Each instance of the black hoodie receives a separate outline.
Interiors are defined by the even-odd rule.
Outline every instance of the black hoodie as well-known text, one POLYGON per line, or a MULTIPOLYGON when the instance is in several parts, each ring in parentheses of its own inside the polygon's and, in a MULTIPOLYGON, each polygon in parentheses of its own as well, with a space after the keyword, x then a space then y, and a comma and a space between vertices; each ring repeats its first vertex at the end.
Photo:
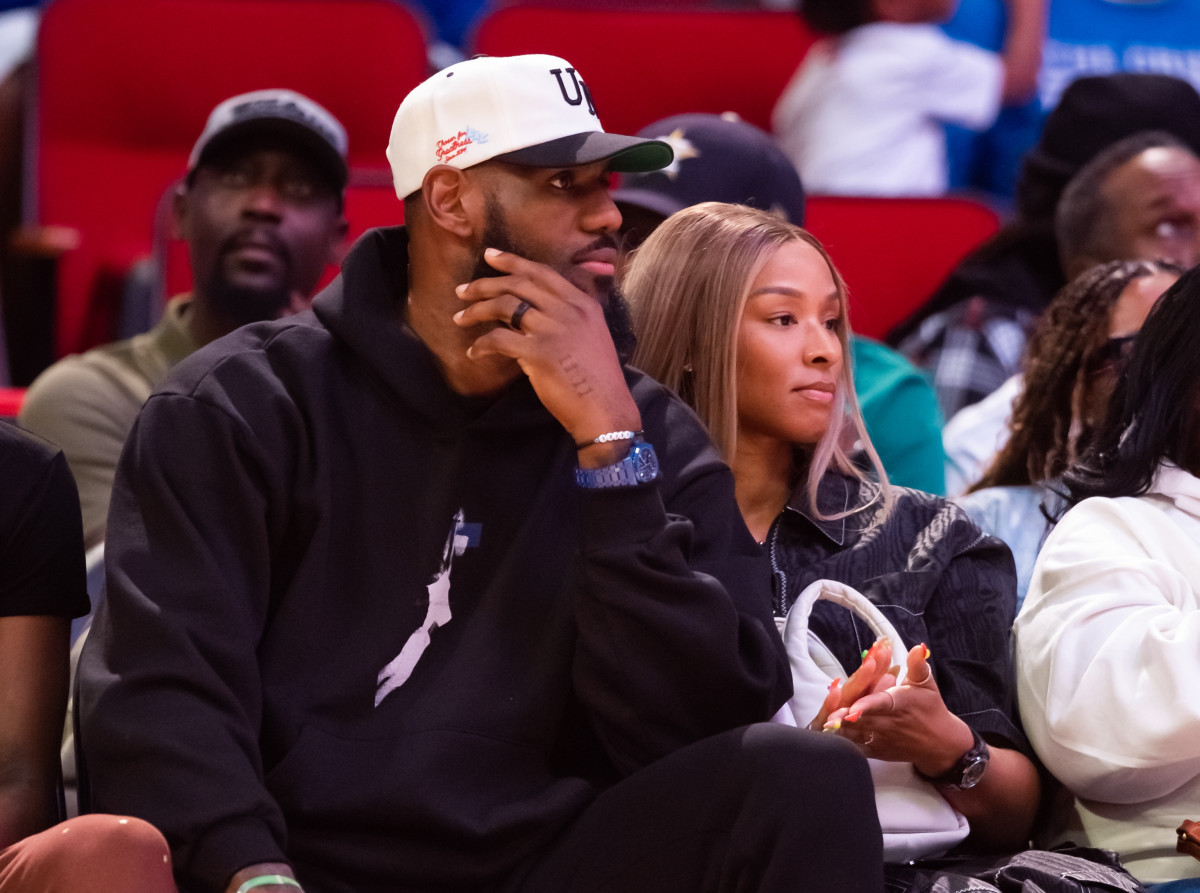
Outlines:
POLYGON ((147 404, 130 437, 117 475, 108 535, 109 590, 81 664, 81 746, 93 809, 146 817, 169 837, 182 890, 220 891, 236 870, 259 861, 291 861, 309 892, 490 888, 540 849, 593 799, 597 789, 700 737, 769 717, 790 693, 790 675, 771 617, 769 568, 738 517, 730 471, 719 461, 696 417, 665 389, 632 369, 627 378, 664 472, 658 485, 586 492, 574 485, 575 448, 523 378, 492 402, 466 399, 449 390, 427 349, 402 323, 408 235, 400 228, 369 232, 353 249, 339 278, 315 300, 314 313, 244 328, 192 355, 147 404))

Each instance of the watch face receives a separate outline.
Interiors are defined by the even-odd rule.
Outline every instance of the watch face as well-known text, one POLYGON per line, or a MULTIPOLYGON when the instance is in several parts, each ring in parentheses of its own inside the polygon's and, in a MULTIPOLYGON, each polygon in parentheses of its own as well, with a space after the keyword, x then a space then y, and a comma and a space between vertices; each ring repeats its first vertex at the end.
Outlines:
POLYGON ((986 756, 978 756, 962 771, 962 778, 958 785, 959 788, 968 789, 974 787, 982 778, 988 766, 988 760, 986 756))
POLYGON ((647 483, 656 479, 659 473, 659 466, 657 458, 652 446, 648 444, 636 444, 631 452, 634 463, 634 474, 639 483, 647 483))

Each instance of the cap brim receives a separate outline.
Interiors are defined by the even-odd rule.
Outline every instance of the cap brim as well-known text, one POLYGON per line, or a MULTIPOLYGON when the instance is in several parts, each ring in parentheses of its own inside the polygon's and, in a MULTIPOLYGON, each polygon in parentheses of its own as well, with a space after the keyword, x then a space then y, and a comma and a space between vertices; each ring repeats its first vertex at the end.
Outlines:
POLYGON ((649 172, 662 169, 670 164, 674 157, 673 148, 665 142, 596 131, 591 131, 563 137, 533 146, 494 156, 495 159, 518 165, 540 167, 559 167, 586 164, 608 160, 610 169, 617 172, 649 172))
POLYGON ((203 147, 193 168, 201 166, 211 159, 215 153, 221 152, 241 141, 257 138, 280 138, 314 160, 327 175, 337 191, 344 190, 348 176, 347 160, 325 139, 303 124, 283 118, 260 118, 247 120, 228 126, 214 135, 203 147))
POLYGON ((647 210, 661 215, 665 218, 686 207, 685 203, 677 199, 652 190, 633 188, 618 188, 611 193, 611 198, 618 205, 628 205, 647 210))

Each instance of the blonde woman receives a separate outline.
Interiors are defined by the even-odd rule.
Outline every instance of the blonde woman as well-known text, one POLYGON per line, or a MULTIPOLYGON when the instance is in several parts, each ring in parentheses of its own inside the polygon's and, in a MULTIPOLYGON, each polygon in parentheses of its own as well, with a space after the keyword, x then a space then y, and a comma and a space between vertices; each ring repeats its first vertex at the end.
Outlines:
POLYGON ((807 232, 770 214, 737 205, 707 203, 680 211, 663 223, 634 255, 623 280, 640 340, 632 362, 678 393, 698 412, 735 474, 737 503, 751 534, 769 550, 777 584, 776 615, 783 616, 805 585, 824 577, 858 588, 881 608, 907 642, 918 643, 906 657, 909 679, 896 686, 887 646, 873 646, 868 630, 838 608, 818 602, 811 626, 847 666, 862 666, 842 687, 835 687, 812 725, 849 738, 870 758, 911 762, 971 824, 965 847, 974 852, 1017 850, 1028 843, 1039 794, 1038 778, 1015 718, 1008 639, 1015 608, 1013 564, 1005 546, 981 534, 960 509, 930 494, 889 486, 875 460, 877 483, 851 464, 846 449, 856 441, 875 459, 856 404, 847 357, 846 287, 820 244, 807 232))

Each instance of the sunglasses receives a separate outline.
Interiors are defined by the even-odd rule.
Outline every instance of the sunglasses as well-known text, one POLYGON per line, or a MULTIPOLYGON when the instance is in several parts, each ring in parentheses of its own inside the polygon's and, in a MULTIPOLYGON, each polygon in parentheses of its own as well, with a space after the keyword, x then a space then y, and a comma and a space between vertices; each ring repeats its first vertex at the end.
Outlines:
POLYGON ((1089 365, 1091 372, 1097 372, 1108 369, 1127 360, 1132 353, 1136 333, 1108 338, 1090 360, 1089 365))

